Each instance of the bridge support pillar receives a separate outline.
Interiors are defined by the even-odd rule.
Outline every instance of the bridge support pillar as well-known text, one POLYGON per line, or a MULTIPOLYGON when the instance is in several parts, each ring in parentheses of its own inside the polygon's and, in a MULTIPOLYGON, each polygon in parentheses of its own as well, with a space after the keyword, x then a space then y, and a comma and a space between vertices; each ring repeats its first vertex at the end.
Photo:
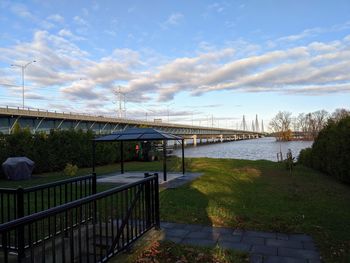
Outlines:
POLYGON ((223 135, 218 136, 220 137, 220 142, 223 142, 224 140, 224 139, 223 135))
POLYGON ((193 145, 196 146, 197 146, 197 135, 193 135, 192 137, 193 141, 193 145))

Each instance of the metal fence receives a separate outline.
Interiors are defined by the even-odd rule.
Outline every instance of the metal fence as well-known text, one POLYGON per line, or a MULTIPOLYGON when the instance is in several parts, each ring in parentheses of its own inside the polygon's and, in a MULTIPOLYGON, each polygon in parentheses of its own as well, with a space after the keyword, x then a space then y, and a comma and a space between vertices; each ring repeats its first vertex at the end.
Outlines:
POLYGON ((8 188, 0 188, 0 224, 28 215, 70 202, 96 193, 96 175, 89 175, 87 176, 81 176, 65 180, 40 185, 32 187, 12 189, 8 188))
POLYGON ((2 244, 0 251, 0 262, 105 262, 110 258, 126 248, 152 227, 159 226, 159 196, 158 175, 155 174, 137 182, 102 192, 30 215, 0 225, 0 240, 2 244), (15 247, 9 245, 16 243, 15 247))

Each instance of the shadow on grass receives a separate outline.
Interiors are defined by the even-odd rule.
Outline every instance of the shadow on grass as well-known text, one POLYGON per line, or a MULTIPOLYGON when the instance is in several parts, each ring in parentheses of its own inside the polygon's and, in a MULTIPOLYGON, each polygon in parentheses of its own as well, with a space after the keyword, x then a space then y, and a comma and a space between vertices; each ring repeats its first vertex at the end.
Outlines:
POLYGON ((204 176, 183 187, 162 193, 161 208, 161 215, 164 220, 185 223, 196 223, 245 229, 297 233, 306 233, 313 236, 326 259, 343 259, 346 251, 350 251, 350 227, 348 223, 350 219, 350 210, 348 205, 350 201, 350 191, 349 187, 313 170, 297 165, 291 175, 283 164, 266 161, 255 161, 200 158, 192 160, 192 172, 203 172, 204 176))

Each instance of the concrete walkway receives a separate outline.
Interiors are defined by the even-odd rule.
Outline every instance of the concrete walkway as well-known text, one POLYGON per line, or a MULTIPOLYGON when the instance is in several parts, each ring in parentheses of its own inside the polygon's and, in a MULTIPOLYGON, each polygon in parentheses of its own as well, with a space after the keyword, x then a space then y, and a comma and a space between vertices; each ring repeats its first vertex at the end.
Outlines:
MULTIPOLYGON (((200 173, 185 173, 185 176, 181 173, 167 173, 167 181, 163 181, 163 173, 158 171, 159 179, 159 186, 166 188, 176 188, 182 185, 192 181, 203 174, 200 173)), ((118 173, 102 176, 97 178, 97 183, 107 183, 124 184, 131 183, 135 182, 144 178, 144 172, 127 172, 123 174, 118 173)), ((148 172, 152 174, 156 172, 154 172, 148 172)))
POLYGON ((165 239, 178 243, 191 245, 213 247, 217 245, 223 248, 236 250, 250 253, 250 263, 313 263, 320 262, 320 256, 311 237, 304 234, 287 234, 268 232, 235 230, 230 228, 212 227, 197 225, 182 224, 162 222, 161 227, 165 233, 165 239))

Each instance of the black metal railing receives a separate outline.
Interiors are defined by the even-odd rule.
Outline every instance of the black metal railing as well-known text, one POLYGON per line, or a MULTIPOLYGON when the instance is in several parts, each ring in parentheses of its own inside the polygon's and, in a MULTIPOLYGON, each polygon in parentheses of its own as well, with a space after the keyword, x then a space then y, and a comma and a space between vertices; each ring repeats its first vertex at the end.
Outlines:
POLYGON ((0 188, 0 224, 28 215, 70 202, 96 193, 96 175, 81 176, 61 181, 25 188, 19 188, 15 189, 5 188, 0 188))
POLYGON ((0 249, 0 261, 5 263, 12 262, 104 262, 129 246, 148 230, 155 226, 159 226, 159 196, 158 175, 154 174, 134 183, 115 188, 36 213, 0 225, 0 241, 2 245, 0 249), (16 239, 16 248, 9 245, 16 239), (21 237, 20 230, 23 233, 21 237))

